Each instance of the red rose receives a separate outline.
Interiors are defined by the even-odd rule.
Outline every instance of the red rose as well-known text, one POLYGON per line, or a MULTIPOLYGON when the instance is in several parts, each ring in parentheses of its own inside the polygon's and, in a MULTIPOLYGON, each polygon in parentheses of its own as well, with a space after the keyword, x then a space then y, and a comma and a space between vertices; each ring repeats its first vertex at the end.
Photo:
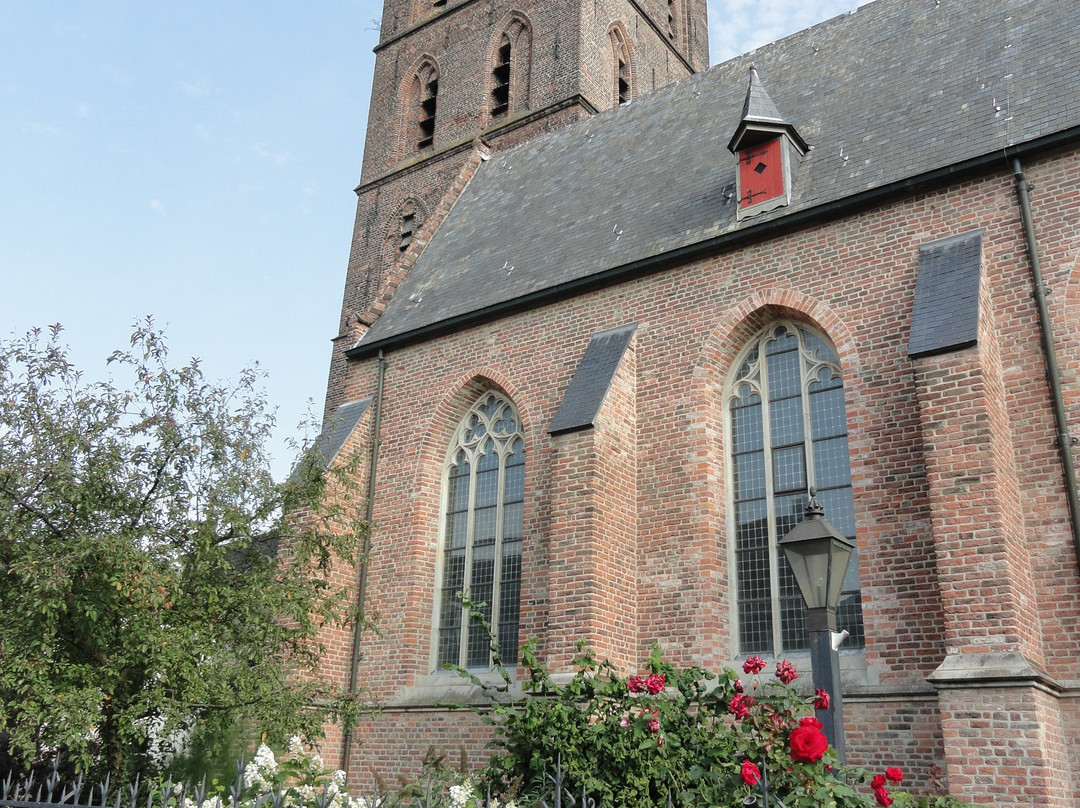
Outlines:
POLYGON ((886 779, 884 775, 880 774, 876 774, 873 778, 871 782, 871 789, 876 790, 884 787, 886 783, 886 779))
POLYGON ((641 693, 645 691, 645 678, 641 676, 630 676, 627 682, 628 689, 632 693, 641 693))
POLYGON ((744 673, 751 674, 756 674, 761 672, 764 668, 766 663, 761 657, 756 655, 750 657, 744 662, 743 667, 744 673))
POLYGON ((752 761, 745 760, 742 764, 740 772, 740 777, 745 784, 752 786, 758 784, 761 779, 760 769, 752 761))
POLYGON ((655 695, 663 691, 665 687, 665 678, 663 674, 657 674, 655 673, 648 676, 645 680, 644 685, 646 689, 650 694, 655 695))
POLYGON ((659 718, 654 716, 648 721, 648 727, 650 731, 655 733, 659 732, 660 725, 659 718))
POLYGON ((821 688, 817 688, 814 703, 814 710, 828 710, 830 706, 830 697, 827 691, 821 688))
POLYGON ((828 748, 828 742, 823 733, 811 725, 803 724, 793 730, 789 738, 789 748, 791 757, 795 762, 804 763, 812 763, 820 760, 828 748))
POLYGON ((780 680, 784 685, 788 685, 798 677, 796 670, 793 664, 787 660, 782 660, 777 663, 776 672, 776 678, 780 680))
POLYGON ((893 767, 888 767, 885 772, 885 776, 890 782, 899 783, 903 780, 903 772, 899 768, 893 767))
POLYGON ((754 702, 753 697, 741 694, 737 694, 729 701, 729 711, 733 714, 736 719, 742 720, 747 716, 750 708, 754 702))
POLYGON ((813 716, 804 716, 800 721, 800 727, 810 727, 818 731, 823 730, 823 724, 813 716))
POLYGON ((744 688, 740 680, 735 679, 733 683, 733 690, 737 693, 744 693, 744 688))
POLYGON ((888 792, 883 786, 874 790, 875 799, 880 807, 887 808, 892 805, 893 801, 888 792))

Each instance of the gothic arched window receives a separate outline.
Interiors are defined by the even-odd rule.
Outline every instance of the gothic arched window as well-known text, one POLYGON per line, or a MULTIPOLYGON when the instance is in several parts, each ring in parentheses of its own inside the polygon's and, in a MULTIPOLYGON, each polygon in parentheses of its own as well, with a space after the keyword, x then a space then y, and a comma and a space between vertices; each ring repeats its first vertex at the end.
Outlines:
POLYGON ((531 54, 531 27, 527 18, 519 12, 515 11, 507 15, 489 46, 488 54, 490 69, 488 84, 490 118, 494 119, 518 112, 528 107, 531 54))
POLYGON ((501 38, 494 66, 492 70, 493 85, 492 90, 492 115, 504 114, 509 110, 511 69, 512 44, 508 35, 504 33, 501 38))
MULTIPOLYGON (((730 500, 738 615, 739 652, 777 655, 809 648, 805 605, 778 541, 803 518, 809 486, 815 486, 829 522, 848 538, 856 539, 843 385, 837 354, 825 338, 801 324, 780 320, 759 333, 743 351, 727 389, 730 500)), ((839 628, 851 632, 845 648, 864 646, 857 550, 845 579, 837 616, 839 628)))
POLYGON ((410 130, 411 134, 407 135, 407 139, 412 141, 415 148, 421 150, 432 146, 435 132, 439 75, 436 65, 429 60, 425 60, 415 74, 409 87, 409 96, 407 104, 407 114, 411 117, 410 130))
POLYGON ((613 63, 613 79, 614 99, 617 104, 623 104, 629 102, 632 97, 632 69, 630 48, 625 34, 620 25, 616 24, 609 31, 609 38, 612 49, 613 63))
POLYGON ((504 664, 513 665, 517 660, 524 489, 524 438, 518 415, 511 401, 496 392, 488 392, 470 409, 456 431, 447 455, 444 486, 441 576, 438 585, 436 667, 456 666, 488 669, 492 663, 488 638, 480 622, 471 620, 459 596, 465 593, 474 604, 485 604, 480 609, 498 639, 504 664))

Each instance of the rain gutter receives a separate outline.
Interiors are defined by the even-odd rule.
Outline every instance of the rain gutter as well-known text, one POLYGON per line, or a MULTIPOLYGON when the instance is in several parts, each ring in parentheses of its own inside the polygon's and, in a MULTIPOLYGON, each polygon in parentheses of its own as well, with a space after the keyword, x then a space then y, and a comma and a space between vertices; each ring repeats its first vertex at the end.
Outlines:
MULTIPOLYGON (((370 528, 373 518, 376 474, 380 442, 384 384, 387 362, 382 351, 379 351, 378 358, 377 376, 370 456, 369 476, 365 510, 366 529, 360 562, 357 602, 357 615, 354 627, 350 659, 350 666, 348 694, 355 694, 357 690, 359 664, 361 657, 361 639, 365 621, 365 604, 371 543, 371 532, 370 528)), ((351 753, 353 731, 345 734, 342 750, 342 758, 340 768, 348 773, 351 753)))
POLYGON ((1073 542, 1078 564, 1080 566, 1080 498, 1077 487, 1077 477, 1073 455, 1073 447, 1077 441, 1069 433, 1060 373, 1056 355, 1049 311, 1046 300, 1046 292, 1035 233, 1029 192, 1032 187, 1026 180, 1019 157, 1013 155, 1011 163, 1030 265, 1034 297, 1037 309, 1042 347, 1045 361, 1047 381, 1050 392, 1057 436, 1056 441, 1061 461, 1066 495, 1070 513, 1073 542))

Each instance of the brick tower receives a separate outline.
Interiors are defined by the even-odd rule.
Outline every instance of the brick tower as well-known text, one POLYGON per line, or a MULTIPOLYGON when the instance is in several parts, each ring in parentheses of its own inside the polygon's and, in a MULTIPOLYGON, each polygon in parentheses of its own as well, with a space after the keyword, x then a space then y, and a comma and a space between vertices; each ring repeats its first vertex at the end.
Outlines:
POLYGON ((398 262, 409 262, 413 239, 440 204, 474 151, 474 142, 481 137, 485 149, 500 149, 614 106, 708 67, 706 0, 385 0, 375 69, 355 224, 338 333, 334 341, 326 405, 328 414, 344 401, 348 372, 345 353, 378 314, 375 303, 381 286, 398 262))

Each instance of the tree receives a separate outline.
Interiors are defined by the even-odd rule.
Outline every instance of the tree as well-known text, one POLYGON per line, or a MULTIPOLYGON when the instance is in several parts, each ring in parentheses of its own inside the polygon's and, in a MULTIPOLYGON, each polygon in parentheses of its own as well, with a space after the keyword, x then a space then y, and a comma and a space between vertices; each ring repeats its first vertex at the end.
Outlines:
POLYGON ((81 769, 128 775, 144 765, 153 733, 195 732, 204 748, 236 726, 279 745, 295 733, 317 739, 326 720, 355 720, 361 700, 319 677, 319 628, 356 619, 346 575, 331 576, 335 564, 351 570, 366 527, 349 504, 349 468, 324 473, 317 462, 306 463, 284 486, 273 483, 265 443, 274 423, 255 368, 245 370, 234 385, 208 382, 195 359, 178 369, 170 366, 164 337, 149 320, 136 326, 129 350, 112 354, 109 367, 131 378, 126 390, 112 381, 88 383, 69 361, 58 327, 0 343, 0 654, 0 735, 8 733, 9 753, 27 764, 47 750, 59 750, 81 769))

